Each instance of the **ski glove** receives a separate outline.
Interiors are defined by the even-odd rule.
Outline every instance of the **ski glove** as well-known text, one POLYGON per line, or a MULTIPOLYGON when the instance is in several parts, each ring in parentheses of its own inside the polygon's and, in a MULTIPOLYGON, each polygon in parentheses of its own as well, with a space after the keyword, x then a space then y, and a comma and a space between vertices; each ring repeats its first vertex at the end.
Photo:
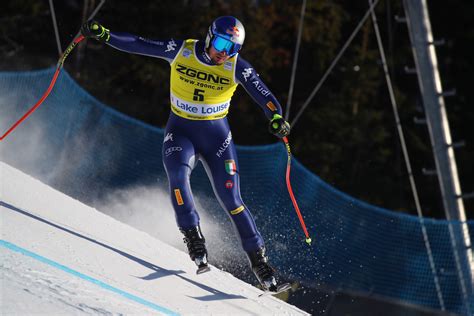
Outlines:
POLYGON ((289 135, 290 131, 291 128, 289 123, 284 120, 279 114, 274 114, 274 115, 269 124, 269 132, 280 138, 282 138, 289 135))
POLYGON ((110 31, 96 21, 92 20, 88 21, 82 25, 81 29, 81 33, 84 37, 88 38, 92 38, 97 40, 101 42, 107 42, 110 38, 110 31))

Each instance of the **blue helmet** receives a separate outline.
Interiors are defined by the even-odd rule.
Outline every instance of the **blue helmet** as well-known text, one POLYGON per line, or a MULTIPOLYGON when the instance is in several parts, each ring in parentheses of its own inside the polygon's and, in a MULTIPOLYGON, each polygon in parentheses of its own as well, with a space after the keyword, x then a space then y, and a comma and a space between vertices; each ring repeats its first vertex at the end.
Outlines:
POLYGON ((234 17, 230 16, 223 16, 214 20, 209 29, 206 38, 205 46, 207 50, 211 45, 219 52, 225 51, 231 57, 237 54, 240 50, 243 44, 245 37, 245 31, 244 27, 240 21, 234 17))

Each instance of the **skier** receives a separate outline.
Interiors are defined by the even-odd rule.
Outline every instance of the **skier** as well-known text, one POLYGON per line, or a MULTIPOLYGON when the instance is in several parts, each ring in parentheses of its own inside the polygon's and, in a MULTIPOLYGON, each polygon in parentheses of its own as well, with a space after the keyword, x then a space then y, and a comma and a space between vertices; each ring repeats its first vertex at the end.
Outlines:
POLYGON ((261 285, 267 290, 276 291, 277 287, 273 269, 268 261, 264 241, 256 226, 252 215, 241 199, 237 156, 227 118, 231 98, 238 84, 241 84, 263 110, 269 121, 269 131, 281 139, 290 133, 290 125, 281 116, 281 106, 250 64, 239 55, 245 38, 245 31, 241 21, 228 15, 216 19, 209 28, 205 41, 192 39, 182 40, 174 39, 152 40, 126 33, 111 32, 96 21, 88 21, 81 27, 81 32, 85 37, 95 39, 122 51, 164 59, 169 62, 171 69, 170 96, 171 110, 165 131, 163 147, 163 159, 169 182, 170 195, 175 212, 177 224, 184 237, 190 257, 198 267, 198 273, 208 270, 208 255, 190 186, 190 174, 199 160, 202 162, 211 181, 215 193, 221 205, 230 215, 239 234, 243 248, 247 254, 253 271, 261 285))

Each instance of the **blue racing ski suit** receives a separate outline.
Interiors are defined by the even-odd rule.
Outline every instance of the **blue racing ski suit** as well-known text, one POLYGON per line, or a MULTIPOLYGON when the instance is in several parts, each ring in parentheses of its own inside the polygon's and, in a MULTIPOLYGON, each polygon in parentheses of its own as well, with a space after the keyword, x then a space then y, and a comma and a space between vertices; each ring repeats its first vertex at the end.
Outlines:
POLYGON ((237 84, 241 84, 254 100, 263 110, 269 121, 275 113, 281 115, 281 107, 279 103, 249 63, 237 54, 222 65, 213 64, 205 50, 203 41, 170 39, 160 40, 151 40, 126 33, 110 32, 110 38, 106 44, 126 52, 164 59, 169 62, 171 69, 171 85, 170 89, 171 111, 165 132, 162 155, 169 182, 170 194, 179 228, 186 230, 199 225, 199 218, 193 198, 190 183, 190 175, 198 160, 202 162, 211 181, 215 193, 221 205, 230 215, 240 236, 243 248, 246 252, 255 251, 264 246, 264 241, 256 226, 252 215, 242 200, 240 192, 239 170, 236 152, 226 115, 230 104, 230 99, 237 84))

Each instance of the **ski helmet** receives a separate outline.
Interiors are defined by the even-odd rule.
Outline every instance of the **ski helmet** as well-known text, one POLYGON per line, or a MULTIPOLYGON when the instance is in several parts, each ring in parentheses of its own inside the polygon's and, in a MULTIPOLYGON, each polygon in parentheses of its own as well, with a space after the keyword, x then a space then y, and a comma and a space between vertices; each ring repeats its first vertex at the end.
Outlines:
POLYGON ((225 51, 231 57, 237 54, 240 50, 243 44, 245 37, 245 31, 244 27, 240 21, 234 17, 230 16, 223 16, 214 20, 209 28, 207 33, 205 45, 207 50, 211 45, 219 52, 225 51))

